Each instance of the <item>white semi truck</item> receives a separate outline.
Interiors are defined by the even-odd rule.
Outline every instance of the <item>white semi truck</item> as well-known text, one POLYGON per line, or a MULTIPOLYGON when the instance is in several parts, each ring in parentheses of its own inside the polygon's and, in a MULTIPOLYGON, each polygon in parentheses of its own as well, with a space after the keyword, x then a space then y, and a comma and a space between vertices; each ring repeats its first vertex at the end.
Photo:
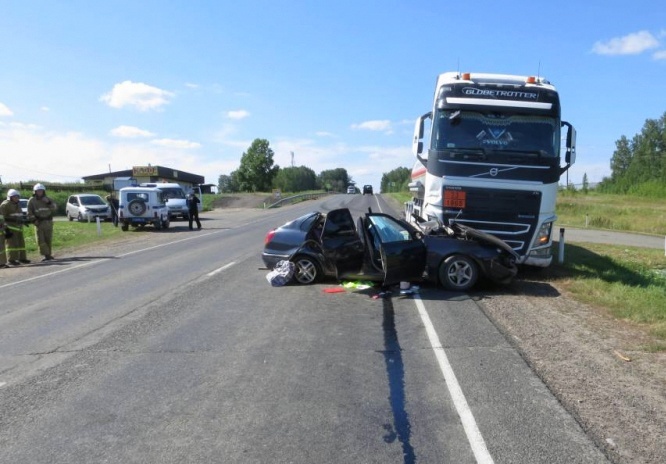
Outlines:
POLYGON ((410 185, 414 198, 404 206, 407 220, 423 219, 458 222, 494 235, 508 243, 520 255, 520 263, 540 267, 548 267, 552 260, 551 250, 556 198, 560 176, 575 162, 575 129, 570 123, 561 120, 560 99, 555 87, 542 77, 493 74, 447 72, 437 77, 432 110, 416 120, 412 149, 416 159, 410 185), (561 127, 567 127, 563 154, 561 127), (424 146, 427 119, 430 124, 424 146))

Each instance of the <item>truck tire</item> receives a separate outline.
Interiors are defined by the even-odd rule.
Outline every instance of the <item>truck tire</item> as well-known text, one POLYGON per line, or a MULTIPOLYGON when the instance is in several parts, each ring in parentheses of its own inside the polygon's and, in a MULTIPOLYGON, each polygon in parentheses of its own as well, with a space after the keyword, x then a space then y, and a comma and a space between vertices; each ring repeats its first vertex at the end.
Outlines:
POLYGON ((439 281, 444 288, 455 291, 466 291, 473 287, 478 279, 479 273, 477 264, 470 257, 460 254, 454 254, 446 258, 439 267, 439 281))

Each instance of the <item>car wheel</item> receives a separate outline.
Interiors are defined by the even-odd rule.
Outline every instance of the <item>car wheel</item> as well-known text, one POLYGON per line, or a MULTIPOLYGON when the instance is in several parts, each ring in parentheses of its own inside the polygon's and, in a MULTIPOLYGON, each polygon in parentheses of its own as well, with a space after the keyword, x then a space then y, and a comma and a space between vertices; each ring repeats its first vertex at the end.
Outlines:
POLYGON ((70 216, 68 211, 66 214, 67 218, 70 222, 74 220, 74 217, 70 216))
POLYGON ((476 263, 470 258, 464 255, 456 254, 446 258, 440 266, 439 271, 439 279, 442 286, 449 290, 460 291, 466 291, 473 287, 477 280, 479 272, 476 263))
POLYGON ((170 221, 171 220, 168 219, 164 220, 162 226, 164 229, 168 229, 170 226, 170 221))
POLYGON ((312 258, 302 255, 293 259, 295 266, 294 279, 300 284, 308 285, 317 281, 321 273, 318 263, 312 258))
POLYGON ((79 222, 83 222, 83 218, 81 214, 82 213, 79 213, 77 219, 79 222))

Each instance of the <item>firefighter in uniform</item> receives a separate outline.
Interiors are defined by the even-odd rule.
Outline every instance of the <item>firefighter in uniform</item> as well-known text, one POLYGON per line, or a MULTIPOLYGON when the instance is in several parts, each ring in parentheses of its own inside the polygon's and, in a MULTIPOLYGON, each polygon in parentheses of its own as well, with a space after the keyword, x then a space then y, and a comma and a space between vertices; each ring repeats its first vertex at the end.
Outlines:
POLYGON ((42 261, 46 261, 53 260, 52 251, 53 223, 53 214, 56 209, 56 203, 46 196, 46 187, 42 184, 38 183, 33 188, 33 196, 29 199, 27 208, 28 212, 28 220, 35 225, 35 233, 36 241, 39 247, 39 251, 44 257, 42 261))
POLYGON ((8 268, 6 255, 5 250, 5 236, 11 234, 6 227, 4 216, 0 213, 0 268, 8 268))
POLYGON ((7 194, 7 199, 0 204, 0 215, 4 216, 6 226, 11 233, 10 237, 6 238, 6 249, 9 259, 9 264, 16 265, 31 263, 27 258, 23 230, 24 223, 20 204, 20 192, 14 189, 10 189, 7 194))

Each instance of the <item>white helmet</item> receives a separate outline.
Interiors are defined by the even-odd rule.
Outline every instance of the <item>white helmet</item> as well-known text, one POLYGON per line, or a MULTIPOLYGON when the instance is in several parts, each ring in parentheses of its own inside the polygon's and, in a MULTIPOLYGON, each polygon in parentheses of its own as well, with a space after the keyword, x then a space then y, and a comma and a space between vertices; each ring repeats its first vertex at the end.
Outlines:
POLYGON ((13 189, 9 189, 7 193, 7 198, 8 200, 12 198, 11 197, 15 196, 19 196, 20 198, 20 192, 17 190, 13 189))
POLYGON ((36 192, 38 190, 46 190, 46 188, 43 184, 39 183, 37 183, 33 188, 33 192, 36 192))

